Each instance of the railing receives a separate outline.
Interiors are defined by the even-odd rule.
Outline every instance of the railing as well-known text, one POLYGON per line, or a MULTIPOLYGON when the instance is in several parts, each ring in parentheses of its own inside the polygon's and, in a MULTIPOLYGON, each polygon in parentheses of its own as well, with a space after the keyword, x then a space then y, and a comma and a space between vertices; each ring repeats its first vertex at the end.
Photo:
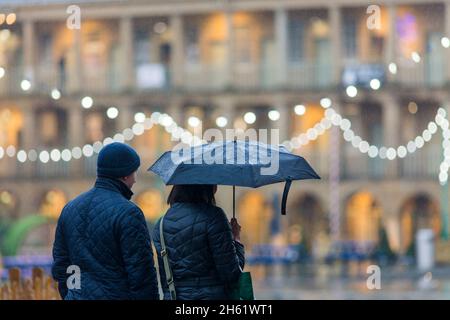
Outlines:
POLYGON ((329 75, 331 75, 332 66, 331 63, 327 64, 307 63, 294 63, 289 64, 287 73, 288 87, 291 89, 303 89, 307 90, 322 89, 329 88, 333 83, 333 78, 329 75))
POLYGON ((23 69, 20 67, 14 67, 10 68, 6 67, 3 69, 5 70, 4 75, 0 80, 0 96, 12 96, 22 94, 23 90, 21 88, 21 82, 24 78, 23 69))
POLYGON ((170 89, 172 80, 171 77, 172 76, 170 70, 168 66, 161 63, 155 63, 151 64, 147 64, 135 66, 135 81, 134 85, 137 90, 142 91, 158 91, 170 89))
POLYGON ((422 149, 410 155, 406 158, 401 160, 401 164, 400 168, 401 176, 407 178, 432 178, 437 179, 439 172, 440 164, 443 158, 443 154, 442 149, 439 145, 429 145, 431 146, 426 146, 422 149))
POLYGON ((97 157, 95 154, 94 156, 85 158, 83 158, 83 172, 85 176, 96 176, 97 162, 97 157))
POLYGON ((394 81, 404 87, 440 87, 444 85, 447 77, 445 64, 446 63, 432 60, 426 57, 425 57, 419 63, 415 62, 411 59, 403 59, 398 62, 398 73, 394 81))
POLYGON ((237 64, 233 67, 233 71, 232 86, 239 90, 246 90, 269 89, 275 88, 278 84, 278 68, 275 66, 268 66, 249 63, 247 64, 237 64))
POLYGON ((384 160, 377 158, 368 158, 366 154, 362 154, 357 151, 353 150, 347 150, 347 153, 344 154, 341 160, 341 174, 342 178, 347 179, 382 179, 385 175, 385 164, 384 160))
POLYGON ((225 67, 201 64, 189 64, 184 67, 183 87, 189 90, 218 90, 223 89, 226 85, 226 71, 225 67))

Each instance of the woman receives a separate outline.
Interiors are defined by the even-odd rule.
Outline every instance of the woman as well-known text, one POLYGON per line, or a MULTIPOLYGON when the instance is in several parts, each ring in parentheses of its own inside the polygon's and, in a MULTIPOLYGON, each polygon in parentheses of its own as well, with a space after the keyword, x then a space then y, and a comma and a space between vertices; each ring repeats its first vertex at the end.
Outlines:
MULTIPOLYGON (((175 185, 172 190, 167 201, 170 207, 164 218, 163 226, 164 238, 175 285, 177 300, 214 300, 231 298, 230 284, 236 283, 244 267, 244 247, 240 242, 240 226, 234 218, 229 223, 223 210, 215 205, 214 195, 218 187, 214 185, 175 185)), ((170 297, 161 255, 160 219, 154 227, 153 239, 158 255, 159 272, 165 300, 170 297)))

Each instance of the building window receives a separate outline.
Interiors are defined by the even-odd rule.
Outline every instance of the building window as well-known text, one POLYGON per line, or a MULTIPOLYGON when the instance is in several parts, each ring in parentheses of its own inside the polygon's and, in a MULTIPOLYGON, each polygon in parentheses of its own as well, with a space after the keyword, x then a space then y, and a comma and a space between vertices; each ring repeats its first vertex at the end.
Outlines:
POLYGON ((66 129, 66 113, 62 110, 47 110, 49 109, 39 111, 38 116, 38 125, 37 132, 39 133, 42 146, 47 147, 56 147, 64 145, 66 141, 66 137, 63 133, 66 129))
POLYGON ((250 29, 247 25, 242 27, 237 27, 235 31, 235 47, 236 63, 251 63, 251 42, 250 29))
POLYGON ((148 33, 144 31, 140 31, 136 33, 135 44, 135 62, 137 66, 143 65, 149 63, 150 61, 150 41, 148 33))
POLYGON ((187 62, 190 63, 199 63, 200 61, 200 47, 199 43, 200 33, 199 26, 197 25, 188 25, 187 27, 186 34, 186 38, 187 42, 186 46, 187 50, 186 54, 187 62))
POLYGON ((5 147, 10 145, 19 146, 20 138, 20 133, 23 127, 23 116, 21 112, 14 109, 2 108, 0 111, 0 146, 5 147))
POLYGON ((348 15, 344 21, 344 53, 346 58, 355 58, 357 55, 357 22, 355 18, 348 15))
POLYGON ((114 126, 115 121, 111 119, 106 119, 104 116, 104 111, 94 111, 87 114, 85 124, 86 128, 85 133, 85 138, 87 143, 93 143, 97 141, 102 141, 105 137, 110 137, 114 134, 115 124, 114 126))
POLYGON ((294 63, 301 62, 304 58, 304 25, 303 21, 295 20, 291 20, 289 23, 289 61, 294 63))

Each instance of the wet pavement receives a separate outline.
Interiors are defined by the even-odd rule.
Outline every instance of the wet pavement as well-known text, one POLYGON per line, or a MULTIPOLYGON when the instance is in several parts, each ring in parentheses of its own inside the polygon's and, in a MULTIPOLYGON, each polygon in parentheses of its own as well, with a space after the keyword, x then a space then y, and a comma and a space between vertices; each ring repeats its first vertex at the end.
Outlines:
POLYGON ((363 273, 367 269, 363 267, 358 267, 350 272, 343 272, 344 268, 331 268, 327 266, 316 266, 308 268, 303 268, 281 267, 275 266, 269 271, 262 275, 260 270, 250 271, 255 274, 254 281, 255 299, 261 299, 292 300, 343 299, 358 300, 362 299, 389 300, 404 299, 408 300, 427 299, 446 300, 450 299, 450 266, 437 268, 427 272, 420 272, 412 268, 395 267, 381 268, 380 289, 369 289, 367 282, 371 274, 363 273))

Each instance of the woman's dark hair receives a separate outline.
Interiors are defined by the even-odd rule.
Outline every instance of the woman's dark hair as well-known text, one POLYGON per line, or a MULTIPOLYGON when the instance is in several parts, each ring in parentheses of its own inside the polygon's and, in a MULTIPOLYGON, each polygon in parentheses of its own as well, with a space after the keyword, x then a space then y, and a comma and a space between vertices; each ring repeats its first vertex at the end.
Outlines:
POLYGON ((214 193, 216 185, 174 185, 168 197, 167 202, 170 206, 177 202, 205 203, 215 205, 215 200, 214 193))

